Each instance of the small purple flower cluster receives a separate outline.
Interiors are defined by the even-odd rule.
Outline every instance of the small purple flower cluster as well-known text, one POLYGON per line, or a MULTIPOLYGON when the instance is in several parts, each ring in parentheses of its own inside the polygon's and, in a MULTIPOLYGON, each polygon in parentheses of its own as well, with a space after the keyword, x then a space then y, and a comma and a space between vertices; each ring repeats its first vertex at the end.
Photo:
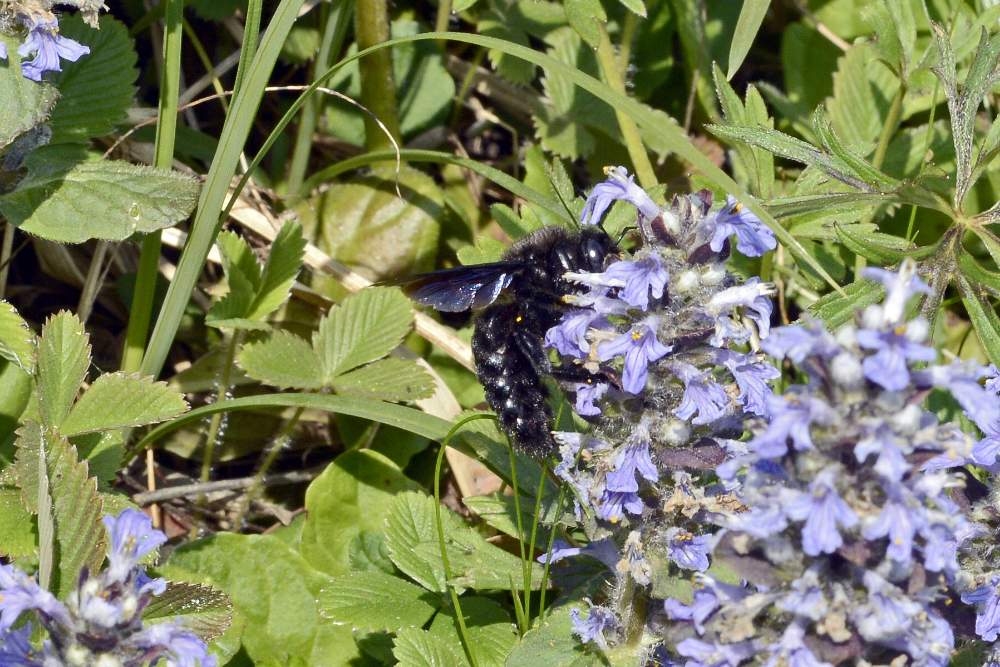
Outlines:
POLYGON ((166 622, 143 626, 142 613, 153 597, 166 591, 164 579, 150 579, 138 562, 166 541, 166 535, 153 528, 150 519, 139 510, 126 509, 116 517, 103 518, 110 538, 107 569, 95 576, 83 571, 77 586, 63 603, 39 585, 36 580, 10 565, 0 565, 0 665, 17 665, 23 667, 49 667, 53 665, 116 665, 130 667, 164 664, 168 667, 213 667, 217 664, 203 640, 177 623, 166 622), (35 623, 39 623, 49 636, 39 646, 31 642, 35 623))
MULTIPOLYGON (((60 34, 57 17, 50 11, 45 10, 37 13, 18 12, 15 17, 16 23, 28 31, 18 50, 18 55, 21 59, 21 72, 24 77, 35 82, 41 82, 45 73, 62 71, 61 60, 73 62, 90 53, 90 48, 60 34)), ((0 60, 7 60, 8 56, 6 44, 0 39, 0 60)))
MULTIPOLYGON (((761 345, 774 359, 790 361, 808 380, 766 400, 770 418, 753 426, 745 453, 719 465, 717 472, 743 506, 737 511, 721 516, 712 558, 735 571, 743 586, 730 586, 704 575, 692 601, 667 600, 663 611, 672 623, 664 642, 671 655, 686 659, 686 667, 733 666, 744 664, 826 666, 837 664, 903 664, 932 667, 948 666, 955 646, 949 607, 963 587, 959 555, 981 528, 970 520, 952 495, 964 486, 964 477, 949 469, 986 457, 983 445, 951 423, 943 423, 920 405, 931 389, 950 394, 978 423, 995 425, 1000 417, 1000 401, 979 383, 985 369, 961 363, 925 366, 938 356, 926 343, 928 326, 923 319, 906 319, 906 307, 912 295, 927 289, 908 260, 897 273, 872 268, 864 275, 885 285, 886 300, 864 310, 856 326, 845 326, 833 336, 816 323, 777 328, 761 345)), ((968 603, 978 605, 977 634, 991 642, 1000 634, 999 577, 961 597, 968 603)))

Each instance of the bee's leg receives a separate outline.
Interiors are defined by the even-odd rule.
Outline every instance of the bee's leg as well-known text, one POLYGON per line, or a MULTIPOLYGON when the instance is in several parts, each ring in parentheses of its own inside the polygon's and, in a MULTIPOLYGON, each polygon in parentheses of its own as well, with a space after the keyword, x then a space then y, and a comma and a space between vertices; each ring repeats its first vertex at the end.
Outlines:
POLYGON ((617 389, 621 389, 620 379, 617 373, 610 367, 606 367, 602 366, 597 373, 593 373, 586 369, 580 366, 562 366, 553 368, 551 372, 551 376, 558 381, 570 383, 606 383, 617 389))
POLYGON ((515 341, 524 356, 528 361, 539 376, 548 375, 552 373, 553 369, 547 353, 544 348, 541 339, 525 330, 518 330, 513 333, 515 341))

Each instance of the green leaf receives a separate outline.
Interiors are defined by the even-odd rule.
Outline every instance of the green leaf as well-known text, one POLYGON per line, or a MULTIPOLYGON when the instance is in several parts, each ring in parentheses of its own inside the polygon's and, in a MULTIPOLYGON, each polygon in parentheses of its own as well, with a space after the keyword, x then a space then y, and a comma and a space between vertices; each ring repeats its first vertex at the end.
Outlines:
POLYGON ((307 517, 302 536, 301 552, 308 562, 319 571, 334 575, 345 574, 349 569, 349 556, 353 544, 360 541, 365 534, 385 531, 385 518, 393 505, 393 500, 398 493, 418 488, 416 483, 406 477, 394 463, 382 455, 370 450, 352 450, 341 455, 307 488, 305 503, 307 517))
MULTIPOLYGON (((505 493, 497 492, 489 495, 479 496, 467 496, 462 499, 463 504, 492 527, 515 538, 520 539, 517 522, 517 516, 514 497, 505 493)), ((537 528, 537 544, 541 545, 547 543, 549 532, 546 526, 554 524, 558 518, 555 514, 555 502, 546 507, 543 503, 542 515, 537 528)), ((520 500, 522 525, 527 531, 531 530, 534 517, 534 497, 522 495, 520 500)))
POLYGON ((399 289, 384 287, 371 287, 350 296, 332 310, 321 320, 318 331, 313 335, 313 346, 319 356, 325 381, 330 382, 338 375, 385 356, 399 345, 412 327, 413 313, 410 302, 399 289))
POLYGON ((903 81, 907 81, 912 71, 917 33, 916 21, 911 3, 892 0, 880 0, 862 7, 862 17, 874 29, 876 36, 874 44, 880 56, 900 77, 903 81))
POLYGON ((151 232, 171 226, 185 219, 194 207, 199 187, 197 181, 180 173, 115 161, 95 160, 80 146, 58 145, 39 148, 26 157, 25 164, 29 173, 12 192, 0 196, 0 211, 10 222, 24 231, 52 241, 79 243, 93 238, 117 241, 123 240, 137 232, 151 232))
MULTIPOLYGON (((432 497, 416 492, 406 492, 396 496, 389 512, 386 531, 386 544, 390 557, 398 568, 427 589, 441 593, 446 591, 443 567, 435 520, 435 503, 432 497)), ((441 508, 445 539, 453 585, 480 590, 489 589, 500 590, 523 590, 523 571, 520 559, 486 541, 477 531, 464 525, 455 514, 446 508, 441 508)), ((531 588, 536 588, 541 582, 541 568, 532 562, 531 588)))
POLYGON ((731 41, 728 62, 728 71, 727 78, 731 79, 742 64, 754 41, 770 4, 770 0, 744 0, 736 27, 731 41))
POLYGON ((354 630, 397 632, 403 628, 422 628, 435 612, 434 597, 423 589, 399 577, 376 571, 353 572, 332 578, 328 586, 324 588, 318 602, 320 611, 324 618, 335 623, 349 626, 354 630))
POLYGON ((27 324, 10 303, 0 300, 0 357, 6 359, 28 373, 33 372, 35 351, 35 336, 27 324))
POLYGON ((388 401, 407 401, 430 397, 433 393, 435 384, 433 378, 414 360, 390 358, 379 360, 334 378, 333 387, 339 394, 350 394, 388 401))
POLYGON ((995 272, 984 268, 971 255, 963 251, 958 254, 958 266, 963 275, 967 278, 970 284, 977 284, 991 291, 994 296, 1000 296, 1000 273, 995 272))
POLYGON ((68 414, 87 372, 91 361, 89 339, 76 315, 62 311, 47 320, 43 327, 39 343, 37 369, 38 399, 43 422, 48 426, 59 427, 68 414))
POLYGON ((67 16, 60 19, 59 29, 64 36, 85 44, 90 48, 90 53, 75 62, 63 61, 61 71, 52 79, 60 92, 60 98, 52 112, 50 122, 53 132, 52 143, 85 142, 93 137, 107 135, 126 120, 126 112, 132 105, 138 73, 134 45, 124 24, 108 16, 101 16, 98 30, 88 26, 77 16, 67 16))
MULTIPOLYGON (((718 67, 714 65, 713 72, 717 93, 727 125, 773 128, 773 120, 769 116, 765 105, 756 88, 751 85, 747 87, 746 106, 738 97, 718 67)), ((766 199, 771 199, 774 182, 774 159, 771 153, 763 149, 739 141, 736 145, 737 156, 743 163, 742 168, 752 176, 752 183, 755 194, 766 199)))
POLYGON ((254 323, 248 322, 247 315, 260 288, 261 280, 261 268, 253 251, 245 240, 238 234, 231 232, 222 232, 216 237, 228 286, 228 292, 224 297, 212 305, 206 317, 206 325, 218 327, 244 328, 244 323, 251 328, 254 323))
POLYGON ((248 376, 263 383, 282 388, 317 389, 324 386, 323 375, 319 358, 310 343, 295 334, 282 330, 274 331, 266 340, 249 343, 243 346, 236 361, 248 376))
POLYGON ((588 651, 586 647, 573 636, 571 613, 572 607, 585 607, 581 604, 571 605, 566 604, 551 611, 539 625, 525 634, 511 652, 506 664, 527 667, 596 667, 608 664, 595 653, 588 651))
POLYGON ((982 346, 993 364, 1000 364, 1000 321, 992 305, 984 288, 979 285, 973 285, 963 274, 955 277, 955 282, 967 311, 970 320, 982 346))
POLYGON ((87 567, 92 572, 98 571, 105 557, 106 531, 101 522, 103 502, 97 491, 97 480, 89 475, 87 464, 78 460, 77 451, 64 437, 34 422, 29 422, 20 430, 16 446, 15 473, 25 506, 34 513, 39 513, 39 537, 44 543, 43 526, 45 508, 38 503, 39 491, 47 485, 52 504, 51 513, 53 526, 55 566, 51 589, 59 597, 63 597, 77 586, 81 569, 87 567))
POLYGON ((315 571, 297 551, 273 535, 243 535, 220 533, 207 539, 186 544, 174 552, 162 573, 172 580, 186 580, 209 584, 229 594, 235 611, 246 620, 242 638, 243 647, 254 664, 272 667, 291 665, 333 665, 350 664, 359 654, 348 628, 334 626, 321 619, 316 600, 329 583, 329 578, 315 571))
POLYGON ((189 407, 181 394, 168 386, 166 382, 158 382, 149 377, 142 377, 137 374, 119 373, 102 374, 82 395, 60 426, 60 431, 67 437, 121 428, 142 426, 168 420, 186 411, 189 407))
POLYGON ((0 542, 0 555, 15 560, 22 558, 29 558, 36 554, 36 529, 31 515, 21 503, 19 490, 6 486, 0 486, 0 534, 3 538, 0 542))
POLYGON ((168 582, 166 590, 152 599, 142 613, 143 621, 148 623, 165 622, 178 622, 205 641, 209 642, 224 634, 231 624, 232 618, 232 605, 228 595, 210 586, 187 582, 168 582))
MULTIPOLYGON (((461 600, 461 608, 466 627, 469 647, 477 665, 481 667, 504 667, 507 657, 516 641, 515 627, 508 612, 494 600, 485 597, 465 595, 461 600)), ((461 641, 456 625, 454 607, 448 606, 434 617, 429 631, 432 636, 438 638, 452 646, 461 648, 461 641)))
POLYGON ((827 294, 811 305, 808 309, 809 314, 822 320, 830 329, 834 329, 852 320, 856 312, 869 305, 880 302, 884 296, 884 288, 877 282, 866 280, 859 280, 843 288, 846 295, 841 295, 834 293, 827 294))
POLYGON ((269 254, 261 275, 260 285, 247 317, 256 320, 260 320, 272 314, 288 299, 291 286, 301 270, 306 242, 303 236, 301 226, 296 222, 288 222, 279 231, 271 245, 269 254))
POLYGON ((463 654, 461 645, 456 646, 419 628, 407 628, 399 632, 396 636, 393 643, 393 656, 400 667, 462 667, 467 664, 463 654))
POLYGON ((620 3, 627 9, 638 16, 643 18, 647 18, 647 11, 643 0, 619 0, 620 3))
POLYGON ((0 151, 14 142, 16 138, 42 123, 47 119, 59 96, 58 90, 49 83, 36 83, 23 77, 19 72, 18 40, 0 33, 0 43, 5 44, 8 55, 7 60, 0 60, 0 151))
POLYGON ((564 5, 568 24, 591 46, 596 48, 601 38, 599 23, 607 23, 607 16, 600 0, 565 0, 564 5))
POLYGON ((868 232, 852 229, 853 225, 844 226, 835 224, 834 229, 839 240, 851 251, 883 266, 898 263, 908 256, 918 260, 931 255, 937 248, 936 244, 922 247, 918 247, 902 238, 897 236, 872 231, 868 232))
POLYGON ((844 144, 833 129, 830 121, 822 107, 817 107, 813 117, 813 125, 814 129, 827 151, 839 161, 841 165, 846 165, 848 174, 868 185, 867 190, 888 191, 895 189, 900 183, 873 166, 858 152, 844 144))

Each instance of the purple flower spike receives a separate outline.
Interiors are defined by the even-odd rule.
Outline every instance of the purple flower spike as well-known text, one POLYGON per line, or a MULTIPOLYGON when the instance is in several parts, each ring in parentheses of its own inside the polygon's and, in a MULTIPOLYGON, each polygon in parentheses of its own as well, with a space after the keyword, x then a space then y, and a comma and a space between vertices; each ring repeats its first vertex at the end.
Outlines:
POLYGON ((922 527, 922 515, 917 508, 908 507, 897 488, 894 492, 890 492, 890 498, 882 508, 876 520, 864 528, 862 535, 869 540, 876 540, 884 537, 888 538, 887 556, 894 561, 903 565, 908 565, 912 560, 913 540, 918 529, 922 527))
POLYGON ((697 536, 685 530, 672 526, 667 532, 668 552, 668 558, 681 568, 703 572, 708 569, 710 563, 708 556, 713 547, 713 535, 701 535, 697 536))
POLYGON ((1000 595, 998 595, 998 585, 1000 585, 1000 577, 994 576, 988 583, 962 595, 961 599, 965 604, 976 605, 976 633, 983 639, 991 642, 996 641, 1000 632, 1000 595))
POLYGON ((90 53, 90 48, 71 39, 60 36, 57 21, 34 20, 30 26, 28 36, 17 52, 23 59, 34 53, 33 59, 22 63, 21 68, 23 76, 39 83, 46 72, 61 72, 60 59, 75 62, 81 57, 90 53))
POLYGON ((872 454, 878 455, 874 469, 877 473, 890 482, 899 482, 911 468, 891 429, 883 425, 878 428, 875 433, 858 442, 854 449, 857 460, 862 463, 872 454))
POLYGON ((742 284, 716 293, 709 301, 706 308, 707 312, 716 317, 716 332, 710 341, 715 347, 724 347, 728 339, 741 344, 750 338, 751 332, 739 322, 734 313, 737 308, 743 308, 746 316, 756 324, 759 337, 764 340, 769 334, 773 305, 770 297, 774 292, 773 285, 761 282, 759 278, 753 277, 742 284))
POLYGON ((986 370, 986 379, 985 386, 986 390, 996 394, 1000 394, 1000 371, 994 364, 990 364, 986 370))
POLYGON ((863 362, 865 377, 888 391, 899 391, 910 385, 910 375, 907 361, 934 361, 938 355, 934 349, 909 340, 904 334, 893 331, 859 330, 857 334, 858 343, 864 348, 877 351, 874 355, 866 357, 863 362))
POLYGON ((931 288, 916 275, 916 263, 911 260, 905 260, 901 265, 900 270, 896 272, 878 268, 867 268, 861 273, 865 278, 882 283, 886 289, 886 297, 881 307, 884 323, 891 326, 901 323, 905 317, 905 307, 910 298, 919 292, 926 294, 931 294, 931 288))
POLYGON ((581 225, 595 225, 599 224, 605 213, 616 200, 627 201, 637 208, 642 216, 647 219, 653 219, 660 213, 660 209, 639 185, 635 184, 633 178, 624 167, 618 166, 604 169, 608 178, 594 187, 587 199, 581 217, 581 225))
POLYGON ((6 43, 0 40, 0 60, 7 60, 8 56, 6 43))
POLYGON ((141 511, 133 509, 125 509, 117 517, 105 516, 103 520, 111 539, 111 548, 108 556, 109 564, 107 575, 110 581, 124 582, 143 557, 165 543, 167 539, 164 533, 153 528, 151 519, 141 511))
POLYGON ((618 523, 623 517, 626 512, 637 515, 642 513, 644 505, 641 499, 636 492, 619 492, 605 489, 601 497, 601 503, 597 513, 600 519, 613 523, 618 523))
POLYGON ((821 324, 814 322, 783 326, 771 331, 766 340, 762 340, 761 346, 765 352, 778 359, 787 358, 799 365, 807 358, 811 356, 829 357, 835 355, 840 349, 832 337, 821 324))
POLYGON ((585 643, 593 642, 606 651, 608 645, 605 636, 605 632, 617 630, 618 620, 612 611, 603 607, 591 606, 588 617, 584 620, 581 616, 579 608, 571 609, 572 631, 585 643))
POLYGON ((35 580, 11 565, 0 564, 0 631, 6 631, 15 624, 23 612, 34 610, 64 625, 70 625, 70 618, 66 607, 49 592, 41 588, 35 580))
POLYGON ((748 257, 758 257, 776 248, 777 243, 773 232, 761 222, 757 216, 737 202, 733 196, 727 195, 726 204, 721 210, 705 219, 704 223, 711 231, 710 247, 715 252, 719 252, 727 239, 734 234, 737 236, 737 250, 748 257))
POLYGON ((798 623, 792 623, 785 631, 780 640, 767 648, 770 655, 763 667, 834 667, 829 663, 820 661, 804 643, 805 629, 798 623))
POLYGON ((694 592, 692 604, 687 605, 672 597, 664 601, 664 611, 671 620, 688 621, 693 622, 694 628, 700 635, 705 632, 704 623, 721 604, 713 589, 703 588, 694 592))
POLYGON ((674 410, 674 414, 685 421, 690 419, 693 424, 702 425, 715 421, 724 415, 729 403, 729 397, 722 386, 710 379, 708 372, 700 372, 695 366, 682 362, 674 362, 669 366, 675 375, 685 383, 685 389, 681 404, 674 410))
POLYGON ((826 615, 829 606, 820 583, 819 576, 815 568, 810 568, 798 579, 791 583, 792 590, 778 602, 778 607, 783 610, 813 621, 818 621, 826 615))
POLYGON ((653 298, 658 299, 662 297, 669 277, 660 257, 655 253, 634 261, 623 260, 612 263, 601 275, 609 286, 620 287, 619 298, 630 306, 647 310, 651 291, 653 298))
POLYGON ((166 657, 168 665, 179 667, 217 667, 217 659, 209 653, 206 643, 196 635, 176 623, 162 623, 149 626, 132 638, 131 642, 146 651, 148 655, 155 657, 166 657))
POLYGON ((716 357, 718 362, 725 366, 732 374, 740 390, 739 399, 747 413, 765 417, 771 416, 768 407, 768 400, 773 394, 768 383, 781 375, 779 370, 765 361, 758 361, 754 356, 720 349, 716 357))
POLYGON ((556 349, 561 355, 584 359, 589 353, 590 345, 586 338, 587 332, 596 325, 601 326, 607 326, 607 321, 601 314, 589 309, 570 310, 564 314, 560 323, 547 331, 544 340, 545 346, 556 349))
MULTIPOLYGON (((31 645, 30 641, 33 628, 31 623, 25 623, 19 628, 0 632, 0 664, 9 667, 43 667, 43 661, 44 657, 38 654, 31 645)), ((1 41, 0 46, 4 46, 1 41)))
POLYGON ((639 489, 636 474, 653 483, 659 480, 658 471, 651 459, 649 449, 649 442, 645 437, 635 438, 619 450, 614 462, 614 470, 606 475, 606 488, 611 491, 622 492, 635 492, 639 489))
POLYGON ((656 318, 648 318, 628 332, 611 341, 603 343, 598 347, 598 356, 604 362, 616 356, 624 356, 623 390, 632 394, 639 394, 645 389, 649 364, 661 358, 670 352, 672 347, 661 344, 656 337, 656 318))
POLYGON ((838 494, 834 484, 837 472, 834 467, 823 469, 810 484, 808 493, 789 491, 787 500, 784 505, 785 513, 791 518, 798 521, 805 521, 802 531, 804 553, 810 556, 817 556, 822 553, 833 553, 844 543, 839 529, 854 527, 858 522, 858 517, 838 494))
POLYGON ((685 663, 685 667, 737 667, 757 653, 752 642, 747 641, 731 644, 710 643, 693 637, 689 637, 678 644, 676 649, 679 654, 690 659, 685 663))
POLYGON ((609 389, 609 385, 605 383, 589 382, 589 383, 577 383, 574 388, 576 394, 575 401, 575 409, 576 413, 582 416, 595 416, 601 414, 601 409, 595 405, 595 401, 600 400, 609 389))
POLYGON ((795 449, 801 451, 814 449, 810 431, 812 423, 827 424, 834 418, 834 411, 821 400, 804 392, 800 394, 789 393, 784 396, 769 395, 766 399, 770 420, 766 430, 750 441, 750 447, 759 455, 766 458, 780 458, 788 452, 787 441, 791 440, 795 449))

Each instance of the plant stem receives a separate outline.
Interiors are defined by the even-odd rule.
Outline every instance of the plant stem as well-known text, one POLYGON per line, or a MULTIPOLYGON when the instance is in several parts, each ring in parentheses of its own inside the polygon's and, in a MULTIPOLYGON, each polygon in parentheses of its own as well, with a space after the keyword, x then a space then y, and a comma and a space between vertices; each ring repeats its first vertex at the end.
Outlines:
MULTIPOLYGON (((171 168, 175 143, 181 68, 183 0, 166 0, 164 44, 164 64, 161 82, 156 136, 154 165, 163 168, 171 168)), ((161 246, 161 232, 153 232, 144 237, 141 244, 140 259, 127 328, 121 368, 124 372, 134 372, 140 369, 152 314, 161 246)))
POLYGON ((238 529, 242 526, 244 518, 248 510, 263 488, 265 477, 281 452, 290 440, 290 436, 294 428, 298 423, 305 408, 298 408, 292 416, 286 423, 279 434, 275 437, 240 504, 232 524, 238 529))
POLYGON ((627 77, 627 72, 630 62, 632 46, 639 26, 638 16, 630 11, 626 11, 622 27, 620 44, 618 50, 618 54, 619 68, 622 73, 623 77, 627 77))
MULTIPOLYGON (((366 56, 359 61, 361 88, 361 101, 385 126, 391 135, 398 140, 400 136, 400 128, 390 49, 383 49, 366 56)), ((386 0, 357 0, 355 14, 355 34, 359 51, 381 43, 390 39, 390 23, 386 0)), ((365 146, 368 151, 393 148, 372 118, 365 116, 366 135, 365 146)))
MULTIPOLYGON (((658 184, 657 178, 654 170, 642 141, 639 130, 634 121, 621 110, 616 109, 615 113, 635 172, 642 187, 651 188, 658 184)), ((604 26, 600 25, 600 39, 597 51, 598 60, 603 77, 608 86, 619 93, 626 94, 625 84, 621 72, 618 59, 610 39, 604 26)))
MULTIPOLYGON (((300 122, 298 127, 287 180, 287 192, 291 203, 305 195, 301 190, 308 166, 316 125, 325 105, 325 97, 319 96, 310 101, 303 109, 300 122)), ((353 6, 349 0, 339 0, 327 13, 321 44, 313 68, 312 76, 313 80, 328 69, 334 56, 341 52, 349 23, 353 6)))
MULTIPOLYGON (((228 345, 224 362, 220 375, 216 401, 220 402, 226 399, 231 387, 232 371, 236 353, 242 338, 242 330, 235 330, 228 345)), ((206 439, 201 474, 201 481, 206 483, 210 479, 215 449, 224 413, 219 412, 212 415, 206 439)))
MULTIPOLYGON (((233 89, 235 95, 238 92, 245 80, 247 68, 255 55, 257 50, 262 14, 262 8, 263 0, 250 0, 244 24, 244 32, 236 78, 233 89)), ((207 69, 211 72, 213 68, 211 64, 207 69)))
POLYGON ((86 324, 99 291, 104 273, 103 269, 104 263, 110 244, 106 241, 98 241, 87 272, 77 309, 77 315, 82 323, 86 324))
POLYGON ((2 244, 0 248, 0 298, 4 298, 6 289, 9 272, 9 266, 12 254, 14 238, 16 229, 14 225, 5 220, 2 244))
POLYGON ((435 31, 440 32, 447 31, 452 8, 452 4, 451 0, 439 0, 435 22, 435 31))

